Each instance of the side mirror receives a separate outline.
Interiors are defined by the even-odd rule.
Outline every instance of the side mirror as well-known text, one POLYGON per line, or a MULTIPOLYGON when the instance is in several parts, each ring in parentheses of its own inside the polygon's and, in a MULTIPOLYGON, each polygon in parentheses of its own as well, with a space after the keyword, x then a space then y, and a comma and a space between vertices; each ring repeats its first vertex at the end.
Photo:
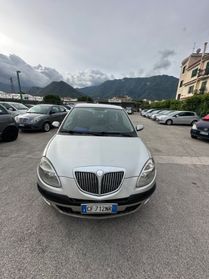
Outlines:
POLYGON ((60 122, 56 121, 55 120, 52 124, 53 127, 58 128, 60 126, 60 122))
POLYGON ((16 111, 11 107, 9 107, 8 110, 11 111, 16 111))
POLYGON ((144 125, 137 125, 136 127, 136 131, 140 131, 144 129, 144 125))
POLYGON ((51 115, 56 113, 54 111, 50 111, 49 114, 51 115))

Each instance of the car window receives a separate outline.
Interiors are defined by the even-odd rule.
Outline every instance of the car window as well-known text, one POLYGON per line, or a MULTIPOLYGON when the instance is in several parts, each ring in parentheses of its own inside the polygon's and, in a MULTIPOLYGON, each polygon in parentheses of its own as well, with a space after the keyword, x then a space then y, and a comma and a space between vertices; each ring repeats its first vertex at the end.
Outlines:
POLYGON ((176 115, 180 116, 179 117, 187 116, 186 112, 182 112, 176 115))
POLYGON ((12 103, 13 106, 18 110, 29 110, 27 109, 29 108, 24 105, 20 103, 12 103))
POLYGON ((50 110, 51 106, 47 105, 36 105, 34 106, 28 110, 28 113, 32 113, 43 114, 48 114, 50 110))
POLYGON ((0 104, 0 115, 3 115, 8 114, 7 110, 2 106, 0 104))
POLYGON ((60 112, 66 112, 66 109, 64 107, 60 106, 60 108, 59 106, 60 112))
POLYGON ((60 108, 56 106, 53 106, 51 110, 51 113, 59 113, 60 112, 60 108))
POLYGON ((193 116, 196 115, 192 112, 187 112, 186 111, 185 116, 193 116))
POLYGON ((15 108, 10 105, 7 103, 2 103, 3 106, 8 110, 15 111, 15 108))

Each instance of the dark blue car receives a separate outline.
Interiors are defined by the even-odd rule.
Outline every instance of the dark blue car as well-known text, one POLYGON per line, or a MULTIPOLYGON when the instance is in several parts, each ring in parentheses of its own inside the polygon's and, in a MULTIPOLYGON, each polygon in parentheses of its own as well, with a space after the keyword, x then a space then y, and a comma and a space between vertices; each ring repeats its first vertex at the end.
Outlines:
POLYGON ((209 139, 209 113, 208 115, 204 117, 199 121, 194 124, 191 129, 191 136, 192 138, 196 138, 209 139))

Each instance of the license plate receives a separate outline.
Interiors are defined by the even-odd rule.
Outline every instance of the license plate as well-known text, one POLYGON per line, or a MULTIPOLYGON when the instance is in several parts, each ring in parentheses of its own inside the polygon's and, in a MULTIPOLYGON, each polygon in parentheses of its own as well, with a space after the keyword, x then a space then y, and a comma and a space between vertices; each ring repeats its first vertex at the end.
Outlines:
POLYGON ((117 213, 117 204, 109 204, 96 203, 92 204, 81 204, 81 213, 84 214, 113 214, 117 213))
POLYGON ((201 131, 200 134, 203 135, 208 135, 208 132, 201 131))
POLYGON ((24 124, 19 124, 20 127, 24 127, 24 124))

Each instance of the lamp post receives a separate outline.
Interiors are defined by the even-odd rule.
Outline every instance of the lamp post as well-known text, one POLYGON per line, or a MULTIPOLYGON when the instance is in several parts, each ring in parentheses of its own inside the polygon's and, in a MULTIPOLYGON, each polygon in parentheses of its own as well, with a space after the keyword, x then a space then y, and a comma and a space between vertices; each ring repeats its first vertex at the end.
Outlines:
POLYGON ((20 98, 22 103, 23 99, 22 96, 22 92, 21 87, 19 74, 22 72, 18 70, 17 72, 16 70, 18 83, 20 98))

